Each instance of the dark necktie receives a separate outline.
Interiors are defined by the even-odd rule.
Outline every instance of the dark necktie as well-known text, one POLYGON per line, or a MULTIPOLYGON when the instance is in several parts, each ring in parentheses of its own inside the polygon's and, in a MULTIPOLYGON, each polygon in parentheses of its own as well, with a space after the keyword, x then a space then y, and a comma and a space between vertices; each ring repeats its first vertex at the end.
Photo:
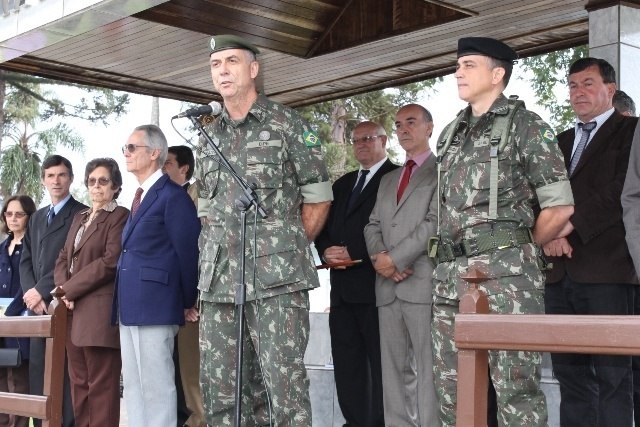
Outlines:
POLYGON ((143 192, 143 188, 138 188, 136 191, 133 201, 131 209, 131 216, 133 217, 136 213, 141 203, 141 196, 143 192))
POLYGON ((52 222, 55 216, 55 211, 53 206, 51 206, 48 213, 47 218, 47 225, 50 225, 52 222))
POLYGON ((347 212, 350 212, 354 205, 364 186, 365 181, 368 174, 370 170, 363 170, 360 172, 360 176, 355 187, 353 189, 350 195, 348 202, 347 212))
POLYGON ((596 126, 596 122, 589 122, 584 124, 579 122, 579 126, 582 130, 581 138, 571 159, 569 170, 569 176, 572 175, 578 163, 587 143, 588 139, 591 132, 596 126))
POLYGON ((403 172, 398 189, 397 196, 397 202, 401 201, 402 196, 408 185, 410 180, 412 170, 415 164, 415 161, 410 159, 405 164, 403 172))

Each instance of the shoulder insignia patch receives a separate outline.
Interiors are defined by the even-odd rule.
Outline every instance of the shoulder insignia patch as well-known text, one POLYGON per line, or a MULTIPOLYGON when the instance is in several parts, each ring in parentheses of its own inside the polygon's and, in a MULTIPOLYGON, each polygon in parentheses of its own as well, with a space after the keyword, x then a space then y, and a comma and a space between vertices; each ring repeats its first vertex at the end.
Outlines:
POLYGON ((548 128, 540 131, 542 137, 545 142, 550 143, 555 142, 556 138, 555 134, 552 129, 548 128))
POLYGON ((305 143, 307 147, 316 147, 321 145, 321 142, 318 136, 312 131, 305 131, 303 135, 303 138, 305 143))

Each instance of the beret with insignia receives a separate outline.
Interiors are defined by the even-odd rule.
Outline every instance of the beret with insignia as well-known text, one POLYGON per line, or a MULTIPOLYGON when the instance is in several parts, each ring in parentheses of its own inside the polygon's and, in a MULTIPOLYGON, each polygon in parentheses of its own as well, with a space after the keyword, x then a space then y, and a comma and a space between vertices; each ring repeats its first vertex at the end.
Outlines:
POLYGON ((210 55, 215 52, 230 49, 241 49, 248 50, 252 52, 256 55, 260 53, 259 49, 245 39, 239 36, 233 35, 219 35, 217 36, 213 36, 210 40, 209 46, 210 50, 210 55))
POLYGON ((518 57, 517 53, 510 47, 506 44, 496 39, 481 37, 467 37, 458 40, 457 58, 469 55, 479 55, 488 56, 500 60, 511 62, 516 61, 518 57))

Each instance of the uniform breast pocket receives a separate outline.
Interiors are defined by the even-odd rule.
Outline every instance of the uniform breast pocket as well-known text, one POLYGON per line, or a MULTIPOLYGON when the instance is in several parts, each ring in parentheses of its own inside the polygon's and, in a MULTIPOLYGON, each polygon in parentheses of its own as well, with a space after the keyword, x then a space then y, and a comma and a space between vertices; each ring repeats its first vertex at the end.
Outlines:
MULTIPOLYGON (((479 158, 470 165, 468 172, 468 178, 472 188, 479 190, 489 190, 490 186, 491 166, 491 162, 488 156, 485 158, 479 158)), ((512 175, 510 157, 509 159, 508 153, 501 153, 498 157, 498 189, 502 191, 511 189, 512 185, 512 175)))
POLYGON ((247 145, 247 178, 250 184, 254 182, 258 189, 274 189, 282 187, 283 171, 283 157, 281 141, 265 141, 258 143, 251 143, 247 145))

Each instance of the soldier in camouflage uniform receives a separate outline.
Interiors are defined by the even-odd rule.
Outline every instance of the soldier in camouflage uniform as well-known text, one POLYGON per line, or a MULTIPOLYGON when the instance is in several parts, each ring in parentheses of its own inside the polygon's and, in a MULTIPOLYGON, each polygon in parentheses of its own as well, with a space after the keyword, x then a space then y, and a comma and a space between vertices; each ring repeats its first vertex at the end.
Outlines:
MULTIPOLYGON (((244 39, 233 36, 216 36, 211 39, 210 66, 214 85, 225 101, 224 112, 207 127, 207 131, 239 175, 255 185, 258 198, 268 212, 268 219, 256 218, 254 208, 248 212, 248 237, 245 243, 247 292, 244 373, 242 426, 270 425, 270 415, 275 426, 311 426, 311 411, 307 376, 303 360, 309 333, 308 290, 319 285, 309 244, 321 230, 327 215, 332 197, 331 186, 318 139, 308 125, 295 111, 269 100, 257 92, 255 82, 259 67, 255 55, 260 51, 244 39)), ((214 152, 202 140, 197 151, 199 182, 199 209, 204 224, 200 239, 201 359, 201 384, 208 425, 217 427, 233 424, 236 334, 234 295, 240 272, 240 213, 235 204, 242 192, 227 170, 221 167, 214 152)))
MULTIPOLYGON (((573 199, 564 164, 554 133, 537 115, 525 109, 519 101, 509 100, 502 95, 511 73, 516 53, 504 43, 488 38, 467 38, 459 40, 456 76, 460 98, 470 103, 443 132, 438 141, 438 157, 440 173, 440 237, 437 248, 438 264, 433 276, 434 298, 432 332, 434 351, 434 370, 443 427, 455 426, 456 419, 457 355, 454 343, 454 317, 458 310, 459 300, 467 290, 467 283, 459 278, 472 268, 482 271, 489 278, 478 287, 487 294, 491 313, 520 314, 544 313, 543 294, 544 278, 539 262, 540 250, 534 243, 542 244, 561 234, 563 222, 573 213, 573 199), (538 205, 541 211, 536 221, 533 205, 538 205), (491 186, 492 174, 497 185, 491 186)), ((547 415, 545 398, 539 387, 541 360, 541 353, 490 351, 489 356, 490 373, 497 395, 499 426, 547 426, 547 415)))

